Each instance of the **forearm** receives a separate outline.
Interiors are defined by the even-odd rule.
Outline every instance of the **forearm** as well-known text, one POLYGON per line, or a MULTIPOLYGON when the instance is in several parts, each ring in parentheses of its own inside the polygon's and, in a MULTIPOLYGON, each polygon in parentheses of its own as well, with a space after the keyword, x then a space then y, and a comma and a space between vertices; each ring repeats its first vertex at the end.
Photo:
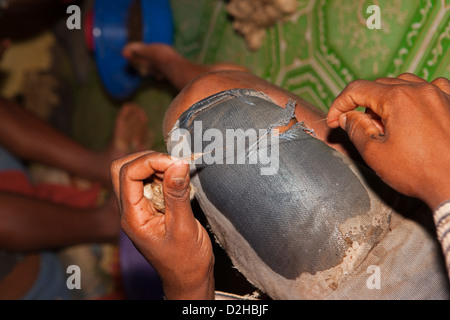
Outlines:
POLYGON ((445 258, 449 279, 450 281, 450 199, 449 199, 438 207, 434 214, 434 220, 436 225, 437 233, 438 238, 441 244, 442 248, 445 258))
POLYGON ((98 214, 98 210, 81 210, 61 205, 58 205, 30 197, 2 192, 0 194, 0 247, 4 249, 18 251, 27 251, 60 248, 65 246, 99 241, 103 239, 102 222, 99 218, 98 214))
POLYGON ((67 137, 39 119, 30 114, 14 103, 0 98, 0 119, 2 119, 2 124, 0 127, 0 144, 22 159, 41 162, 64 169, 76 175, 88 178, 97 178, 97 170, 94 170, 95 163, 94 158, 96 154, 67 137))

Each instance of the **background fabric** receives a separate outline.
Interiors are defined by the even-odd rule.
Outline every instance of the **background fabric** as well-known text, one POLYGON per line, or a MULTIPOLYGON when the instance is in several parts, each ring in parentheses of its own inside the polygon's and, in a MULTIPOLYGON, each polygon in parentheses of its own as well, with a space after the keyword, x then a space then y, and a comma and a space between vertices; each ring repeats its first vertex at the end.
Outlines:
POLYGON ((176 26, 176 47, 185 55, 201 63, 211 63, 219 61, 229 61, 243 64, 256 74, 302 97, 324 110, 328 109, 331 103, 348 82, 358 79, 372 80, 383 76, 396 76, 404 72, 410 72, 429 80, 442 76, 450 79, 450 0, 444 0, 298 0, 297 11, 288 22, 280 22, 267 30, 266 37, 262 47, 254 52, 248 50, 242 37, 235 32, 232 25, 232 18, 227 14, 225 1, 189 0, 172 0, 176 26), (373 4, 380 6, 381 20, 381 29, 369 29, 365 23, 371 15, 366 9, 373 4))

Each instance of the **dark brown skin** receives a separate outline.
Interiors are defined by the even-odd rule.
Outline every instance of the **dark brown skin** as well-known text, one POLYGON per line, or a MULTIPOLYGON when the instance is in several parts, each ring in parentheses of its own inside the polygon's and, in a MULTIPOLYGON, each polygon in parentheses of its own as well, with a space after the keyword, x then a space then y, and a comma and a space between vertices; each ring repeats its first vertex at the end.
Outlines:
MULTIPOLYGON (((26 257, 6 278, 0 280, 0 299, 16 299, 22 297, 32 285, 39 269, 39 255, 35 253, 45 249, 54 249, 84 243, 117 242, 120 228, 117 202, 113 196, 101 207, 90 209, 78 209, 48 201, 41 200, 25 195, 0 191, 0 248, 25 253, 26 257)), ((125 104, 118 113, 110 145, 102 151, 95 152, 86 148, 58 131, 28 112, 18 104, 0 97, 0 145, 16 156, 24 160, 38 162, 64 170, 71 174, 101 183, 107 188, 112 189, 109 167, 113 160, 127 154, 145 149, 147 140, 147 116, 143 109, 133 104, 125 104)), ((0 58, 11 41, 0 39, 0 58)))
POLYGON ((117 160, 112 164, 111 173, 115 192, 119 201, 122 228, 140 251, 155 268, 161 277, 166 299, 214 299, 214 279, 213 275, 214 257, 209 236, 206 231, 194 216, 190 205, 189 188, 189 164, 184 161, 178 161, 165 154, 153 152, 143 152, 117 160), (160 176, 164 175, 163 184, 164 196, 166 208, 165 214, 160 214, 143 194, 143 180, 154 175, 160 176))
MULTIPOLYGON (((166 299, 214 299, 214 280, 213 276, 214 260, 209 239, 204 229, 191 213, 188 188, 189 177, 179 185, 171 181, 171 167, 179 168, 183 163, 177 163, 167 155, 156 153, 139 154, 114 161, 111 169, 111 173, 115 190, 120 203, 121 220, 122 227, 138 248, 159 273, 162 279, 166 299), (172 203, 173 209, 168 216, 161 216, 143 195, 143 181, 152 175, 162 177, 166 186, 165 203, 172 203)), ((324 120, 326 116, 313 106, 294 95, 248 72, 242 67, 230 64, 217 64, 209 66, 197 65, 185 59, 170 46, 157 44, 149 45, 133 43, 124 48, 124 54, 137 69, 144 73, 150 73, 170 82, 181 91, 167 110, 164 121, 164 134, 168 133, 179 116, 193 104, 211 95, 228 89, 245 88, 261 91, 269 96, 282 108, 290 100, 297 100, 296 119, 310 124, 318 137, 340 152, 347 153, 347 147, 351 145, 344 134, 339 142, 327 141, 333 130, 327 127, 324 120)))
POLYGON ((339 119, 338 123, 329 121, 329 126, 334 128, 339 126, 345 130, 367 163, 383 180, 401 193, 422 199, 432 209, 450 198, 450 121, 450 82, 444 78, 439 78, 429 83, 413 74, 404 74, 396 78, 383 78, 372 82, 360 80, 349 84, 333 103, 328 114, 328 119, 339 119), (358 105, 367 108, 365 113, 354 111, 358 105))
MULTIPOLYGON (((294 95, 255 76, 238 67, 226 64, 210 66, 200 66, 186 60, 167 45, 130 44, 124 51, 124 55, 138 68, 157 75, 182 90, 167 110, 164 121, 164 134, 168 133, 179 116, 192 105, 204 98, 224 90, 239 88, 246 88, 261 91, 271 97, 278 105, 283 106, 291 99, 297 101, 296 118, 310 125, 320 139, 342 153, 351 154, 346 133, 333 140, 329 139, 340 125, 348 133, 350 138, 367 161, 381 177, 401 192, 420 197, 432 207, 442 201, 450 198, 448 187, 450 168, 450 145, 449 85, 446 79, 438 79, 428 84, 411 75, 404 75, 396 79, 380 79, 376 82, 360 81, 350 84, 336 100, 328 115, 328 122, 320 121, 327 117, 309 104, 294 95), (352 111, 358 104, 371 109, 365 114, 352 111), (439 148, 435 147, 439 140, 439 148)), ((214 282, 213 273, 214 259, 206 232, 192 214, 189 200, 187 165, 166 155, 152 152, 147 152, 126 157, 113 163, 111 170, 115 191, 120 203, 122 227, 142 253, 160 274, 167 299, 212 299, 214 295, 214 282), (160 215, 143 195, 143 180, 153 175, 162 178, 166 187, 165 200, 170 206, 169 216, 160 215), (175 179, 177 171, 186 175, 184 179, 175 179)))

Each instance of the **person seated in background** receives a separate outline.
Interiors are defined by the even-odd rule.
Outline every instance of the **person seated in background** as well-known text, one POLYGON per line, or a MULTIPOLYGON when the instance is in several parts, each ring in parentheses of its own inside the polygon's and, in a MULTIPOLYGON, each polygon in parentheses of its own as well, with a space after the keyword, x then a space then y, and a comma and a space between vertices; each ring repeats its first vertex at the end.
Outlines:
POLYGON ((146 151, 123 157, 112 164, 111 174, 121 216, 121 226, 139 250, 160 274, 166 299, 214 299, 214 257, 208 233, 195 218, 190 205, 190 184, 194 187, 195 195, 207 218, 212 231, 237 267, 247 279, 274 299, 448 299, 450 295, 449 271, 450 265, 449 187, 450 163, 450 82, 443 78, 428 82, 412 74, 403 74, 396 78, 382 78, 375 81, 358 80, 349 84, 333 103, 327 115, 300 98, 236 66, 226 64, 203 66, 191 63, 168 45, 132 43, 124 49, 124 55, 133 65, 173 84, 180 92, 166 112, 163 127, 169 154, 146 151), (223 133, 228 129, 279 129, 279 170, 272 175, 260 175, 261 164, 230 164, 210 163, 172 154, 182 139, 195 136, 195 122, 202 124, 201 138, 206 130, 213 129, 223 133), (161 213, 144 194, 144 184, 150 180, 162 180, 166 213, 161 213), (368 284, 368 271, 378 267, 382 280, 376 290, 368 284), (365 107, 366 112, 354 111, 357 106, 365 107))
MULTIPOLYGON (((15 102, 0 98, 0 295, 0 299, 70 299, 69 291, 66 284, 66 273, 62 269, 55 250, 73 245, 87 243, 117 242, 120 231, 117 206, 114 197, 110 197, 102 207, 80 205, 76 199, 69 201, 57 201, 52 198, 38 196, 37 189, 30 180, 22 160, 39 162, 62 169, 76 176, 85 178, 101 184, 110 191, 112 187, 108 168, 113 159, 147 148, 147 116, 143 109, 133 104, 124 104, 117 117, 112 140, 109 147, 100 152, 95 152, 84 147, 37 118, 15 102)), ((0 57, 8 45, 8 41, 0 41, 0 57)))

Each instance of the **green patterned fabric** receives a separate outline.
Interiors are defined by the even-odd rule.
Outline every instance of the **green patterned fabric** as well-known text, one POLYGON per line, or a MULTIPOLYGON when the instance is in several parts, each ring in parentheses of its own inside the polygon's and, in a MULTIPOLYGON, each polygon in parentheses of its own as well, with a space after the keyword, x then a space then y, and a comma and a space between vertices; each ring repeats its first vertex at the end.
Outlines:
MULTIPOLYGON (((248 50, 243 37, 234 31, 231 18, 226 12, 226 0, 171 0, 175 26, 175 48, 190 60, 199 63, 232 62, 244 65, 257 75, 298 95, 325 111, 348 82, 357 79, 373 80, 382 76, 395 76, 408 71, 430 80, 440 76, 450 78, 450 0, 298 0, 298 12, 287 22, 278 24, 268 29, 265 40, 260 49, 254 52, 248 50), (365 22, 371 15, 366 13, 368 5, 377 4, 381 8, 381 30, 369 30, 365 22)), ((74 118, 74 138, 92 148, 99 149, 107 144, 120 103, 111 100, 103 90, 93 63, 89 81, 78 90, 74 118)), ((154 133, 154 150, 166 151, 162 133, 162 120, 166 109, 177 93, 169 86, 147 80, 132 99, 146 110, 150 119, 149 127, 154 133)))
POLYGON ((214 0, 172 0, 176 29, 176 48, 187 57, 199 63, 234 62, 246 66, 254 73, 304 98, 323 110, 327 110, 334 99, 349 82, 356 79, 372 80, 386 76, 394 77, 404 72, 411 72, 430 81, 438 77, 450 78, 450 0, 298 0, 298 11, 289 21, 277 24, 267 30, 266 38, 262 47, 254 53, 247 49, 243 38, 233 30, 232 19, 226 12, 226 1, 214 0), (374 4, 381 8, 381 29, 369 29, 365 23, 371 15, 366 8, 374 4))

